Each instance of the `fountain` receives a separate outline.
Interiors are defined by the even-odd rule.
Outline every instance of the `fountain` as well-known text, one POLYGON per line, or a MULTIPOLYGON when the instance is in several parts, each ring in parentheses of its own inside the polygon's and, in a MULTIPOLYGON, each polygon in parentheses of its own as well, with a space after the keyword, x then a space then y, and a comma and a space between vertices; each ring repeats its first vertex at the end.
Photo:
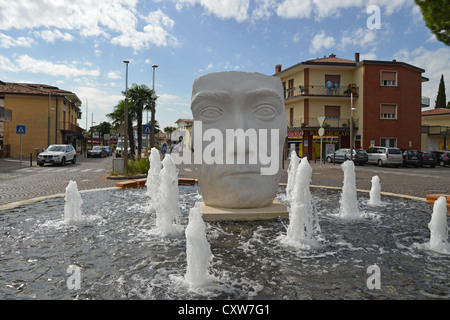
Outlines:
POLYGON ((151 201, 150 205, 152 209, 156 210, 155 204, 159 202, 158 196, 159 196, 160 177, 161 167, 161 156, 159 150, 156 148, 152 148, 149 158, 150 165, 147 177, 147 180, 145 184, 147 188, 147 196, 149 196, 152 201, 151 201))
POLYGON ((339 217, 343 219, 349 219, 349 220, 361 218, 361 214, 359 210, 358 205, 356 187, 356 181, 355 170, 353 161, 347 160, 341 166, 344 173, 344 182, 342 191, 342 195, 340 201, 340 208, 339 217))
POLYGON ((171 236, 179 235, 183 230, 179 223, 179 221, 181 214, 178 202, 179 197, 178 180, 178 175, 176 167, 171 156, 167 154, 162 162, 163 167, 160 173, 159 180, 161 184, 159 189, 153 191, 157 193, 155 205, 156 209, 156 228, 162 235, 171 236))
POLYGON ((289 202, 291 198, 292 200, 292 195, 295 184, 295 180, 297 172, 298 164, 299 166, 300 159, 297 155, 296 151, 294 149, 291 153, 290 162, 288 169, 288 176, 286 192, 286 197, 289 202))
POLYGON ((207 238, 205 224, 202 218, 202 215, 200 211, 200 203, 196 203, 194 207, 190 210, 189 217, 189 222, 186 228, 185 235, 186 233, 186 250, 187 270, 185 275, 185 279, 189 284, 195 288, 207 285, 212 281, 212 277, 209 274, 208 269, 213 256, 207 238))
POLYGON ((64 222, 68 224, 74 224, 79 222, 83 219, 81 207, 83 203, 83 201, 79 192, 76 181, 70 181, 66 189, 65 195, 64 218, 64 222))
MULTIPOLYGON (((178 175, 172 157, 167 154, 161 164, 159 151, 152 150, 146 188, 101 190, 84 193, 82 201, 74 182, 69 183, 65 198, 57 197, 0 211, 0 266, 0 299, 97 299, 102 300, 125 299, 180 300, 207 299, 227 300, 376 299, 450 299, 448 276, 450 272, 449 254, 440 250, 447 242, 446 212, 441 201, 437 201, 431 222, 429 218, 430 205, 421 201, 392 197, 381 206, 370 205, 365 193, 357 197, 355 170, 351 160, 342 164, 344 183, 342 192, 325 188, 310 188, 312 170, 306 158, 291 157, 288 186, 279 186, 280 171, 272 176, 261 174, 280 165, 278 152, 257 153, 263 161, 257 166, 242 164, 212 165, 213 160, 199 170, 199 185, 177 186, 178 175), (201 200, 208 206, 223 207, 234 217, 232 210, 248 210, 265 208, 278 201, 285 208, 290 207, 289 220, 277 213, 266 220, 237 221, 232 219, 206 222, 201 210, 201 200), (83 209, 84 223, 76 226, 51 222, 64 211, 65 218, 72 223, 81 219, 81 203, 87 204, 83 209), (371 269, 382 279, 381 285, 372 285, 371 269), (79 287, 66 286, 69 277, 78 276, 79 287), (79 273, 67 275, 67 269, 74 265, 79 273), (427 248, 416 243, 430 243, 427 248), (148 196, 153 210, 149 208, 148 196)), ((206 143, 216 134, 227 131, 229 122, 234 126, 248 120, 253 126, 263 122, 266 132, 277 133, 281 146, 286 138, 286 124, 282 83, 277 79, 239 73, 200 78, 193 91, 192 108, 195 119, 214 120, 221 130, 205 127, 206 143), (213 109, 215 100, 232 102, 224 109, 213 109), (249 105, 235 104, 236 99, 249 105), (243 116, 244 111, 252 115, 243 116)), ((204 156, 220 154, 212 143, 194 150, 204 156)), ((248 149, 255 144, 244 145, 245 157, 253 159, 255 154, 248 149)))
POLYGON ((446 253, 450 253, 450 245, 448 241, 447 212, 446 197, 439 197, 434 203, 432 217, 430 222, 428 225, 431 233, 430 237, 429 246, 430 250, 446 253))
MULTIPOLYGON (((297 245, 307 249, 318 246, 317 238, 320 232, 320 227, 318 222, 318 218, 313 209, 312 197, 310 191, 309 186, 312 176, 312 167, 308 164, 308 159, 304 157, 298 166, 294 177, 293 173, 288 183, 286 190, 286 198, 290 201, 289 220, 289 226, 287 230, 287 234, 282 241, 287 244, 297 245)), ((293 159, 294 165, 288 168, 294 170, 296 159, 293 159)))
POLYGON ((372 184, 370 192, 370 197, 369 204, 375 206, 379 206, 381 203, 381 196, 380 198, 381 187, 380 180, 378 176, 373 176, 371 182, 372 184))

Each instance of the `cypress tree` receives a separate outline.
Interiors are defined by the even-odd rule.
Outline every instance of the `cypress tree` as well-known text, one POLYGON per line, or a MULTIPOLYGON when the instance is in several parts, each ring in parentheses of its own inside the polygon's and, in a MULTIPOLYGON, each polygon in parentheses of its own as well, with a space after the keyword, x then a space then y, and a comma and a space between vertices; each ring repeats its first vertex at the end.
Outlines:
POLYGON ((435 108, 446 108, 446 100, 445 87, 444 78, 442 74, 441 77, 438 92, 437 97, 435 103, 435 108))

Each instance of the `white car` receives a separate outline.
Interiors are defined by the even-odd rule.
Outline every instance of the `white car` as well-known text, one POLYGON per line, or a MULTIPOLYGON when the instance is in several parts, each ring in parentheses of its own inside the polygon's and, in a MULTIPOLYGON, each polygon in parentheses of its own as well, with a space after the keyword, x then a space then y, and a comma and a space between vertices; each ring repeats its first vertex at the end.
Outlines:
POLYGON ((71 161, 74 165, 76 162, 76 152, 72 145, 50 145, 46 150, 38 155, 37 162, 38 166, 44 166, 45 163, 58 164, 65 165, 66 161, 71 161))

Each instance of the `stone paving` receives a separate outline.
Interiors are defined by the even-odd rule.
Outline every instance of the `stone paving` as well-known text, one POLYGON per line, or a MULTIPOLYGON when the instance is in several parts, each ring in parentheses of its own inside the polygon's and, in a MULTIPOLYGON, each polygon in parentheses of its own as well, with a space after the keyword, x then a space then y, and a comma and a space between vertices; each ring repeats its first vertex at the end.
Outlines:
MULTIPOLYGON (((109 178, 111 160, 103 159, 99 161, 80 158, 76 165, 69 164, 61 168, 54 167, 34 168, 29 168, 29 160, 23 160, 21 167, 17 159, 10 160, 0 159, 0 207, 5 204, 58 194, 64 194, 66 186, 70 180, 77 180, 79 191, 115 187, 118 180, 109 178), (31 173, 42 169, 46 174, 31 173)), ((425 198, 427 194, 434 193, 450 194, 450 167, 422 168, 399 168, 379 167, 371 165, 355 166, 357 188, 363 190, 370 190, 372 177, 376 174, 380 177, 382 192, 425 198)), ((340 164, 319 163, 312 161, 310 163, 313 169, 311 185, 316 186, 342 187, 344 176, 340 164)), ((197 178, 197 170, 195 165, 178 165, 179 178, 197 178)), ((290 161, 285 161, 281 183, 287 183, 287 171, 290 161)))

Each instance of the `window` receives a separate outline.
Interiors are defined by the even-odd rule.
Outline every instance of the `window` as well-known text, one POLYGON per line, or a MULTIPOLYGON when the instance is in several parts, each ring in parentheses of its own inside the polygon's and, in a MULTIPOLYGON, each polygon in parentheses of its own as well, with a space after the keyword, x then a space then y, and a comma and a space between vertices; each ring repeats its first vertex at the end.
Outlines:
POLYGON ((384 147, 397 147, 397 138, 381 138, 380 141, 380 145, 384 147))
POLYGON ((4 97, 2 96, 0 96, 0 107, 3 108, 4 108, 4 97))
POLYGON ((288 91, 287 89, 288 93, 287 98, 290 98, 294 96, 294 79, 290 79, 289 81, 288 79, 288 91))
POLYGON ((332 94, 336 94, 339 92, 340 84, 340 75, 325 75, 325 84, 326 94, 328 95, 332 94))
POLYGON ((381 86, 397 86, 397 72, 395 71, 381 71, 381 86))
POLYGON ((397 119, 397 105, 395 104, 381 104, 380 107, 380 119, 397 119))
POLYGON ((340 106, 325 106, 325 117, 331 119, 339 119, 340 117, 340 106))
POLYGON ((294 125, 294 108, 290 108, 290 112, 289 119, 290 127, 293 127, 294 125))

